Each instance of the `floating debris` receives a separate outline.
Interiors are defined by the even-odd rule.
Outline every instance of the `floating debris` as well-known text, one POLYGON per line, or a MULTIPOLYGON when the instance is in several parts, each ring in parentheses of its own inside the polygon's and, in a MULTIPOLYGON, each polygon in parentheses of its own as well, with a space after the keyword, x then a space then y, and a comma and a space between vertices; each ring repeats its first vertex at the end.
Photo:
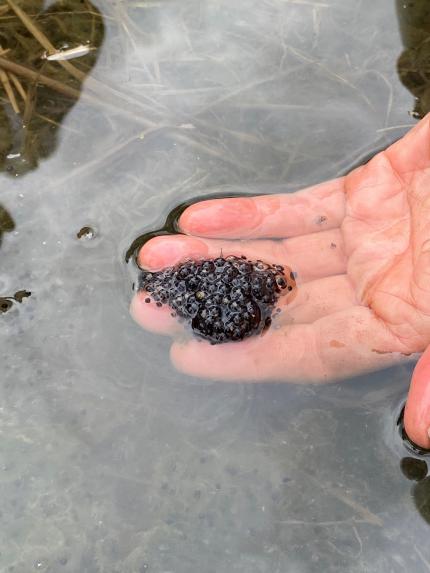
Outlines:
POLYGON ((26 290, 20 290, 15 293, 13 297, 16 302, 21 303, 25 299, 23 298, 27 298, 31 296, 31 292, 26 290))
POLYGON ((5 297, 0 297, 0 313, 5 313, 7 312, 12 308, 13 304, 13 299, 12 299, 5 297))
POLYGON ((95 229, 89 226, 83 226, 76 235, 78 239, 88 240, 92 240, 96 237, 96 233, 95 229))
POLYGON ((9 311, 12 307, 15 301, 16 302, 21 304, 25 298, 31 297, 31 292, 26 290, 21 290, 16 292, 13 296, 9 297, 0 297, 0 313, 5 313, 9 311))
POLYGON ((85 56, 91 51, 97 49, 87 44, 83 45, 80 45, 76 47, 68 49, 61 49, 54 53, 49 55, 45 52, 41 58, 50 61, 64 61, 73 59, 85 56))

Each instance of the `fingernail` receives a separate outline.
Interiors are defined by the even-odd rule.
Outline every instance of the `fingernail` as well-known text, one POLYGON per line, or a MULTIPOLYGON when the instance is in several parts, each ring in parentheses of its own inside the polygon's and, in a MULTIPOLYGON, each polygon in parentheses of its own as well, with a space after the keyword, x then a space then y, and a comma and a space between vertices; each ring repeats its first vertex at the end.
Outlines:
POLYGON ((188 257, 192 257, 196 255, 203 256, 207 251, 207 247, 200 240, 188 237, 174 236, 170 237, 159 237, 152 240, 144 246, 139 257, 139 262, 142 267, 153 270, 159 270, 167 266, 174 265, 188 257))

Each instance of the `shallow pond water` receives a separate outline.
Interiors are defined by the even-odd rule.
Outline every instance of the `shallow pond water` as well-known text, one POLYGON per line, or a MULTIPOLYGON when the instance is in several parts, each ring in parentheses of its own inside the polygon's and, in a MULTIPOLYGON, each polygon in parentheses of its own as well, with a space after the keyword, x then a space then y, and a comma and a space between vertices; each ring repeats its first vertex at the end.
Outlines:
POLYGON ((419 63, 426 60, 419 38, 425 33, 426 2, 415 2, 416 13, 402 11, 403 3, 347 0, 152 0, 58 2, 54 24, 41 13, 54 5, 16 0, 16 4, 49 36, 57 49, 89 41, 96 49, 80 60, 71 60, 75 76, 64 65, 40 60, 44 51, 9 3, 0 4, 0 45, 4 48, 11 28, 20 40, 5 57, 42 75, 51 72, 63 87, 44 88, 19 67, 11 72, 28 83, 27 103, 21 99, 15 82, 16 103, 26 118, 24 132, 2 85, 1 102, 2 164, 0 210, 0 296, 9 301, 0 314, 1 365, 0 454, 0 570, 6 572, 164 573, 405 572, 430 572, 430 487, 425 465, 404 447, 396 423, 406 395, 412 364, 324 387, 284 385, 225 384, 187 378, 173 370, 168 359, 168 340, 141 330, 128 315, 134 269, 124 261, 127 250, 136 236, 161 226, 167 213, 179 203, 215 193, 288 192, 344 173, 407 132, 428 104, 428 85, 419 63))

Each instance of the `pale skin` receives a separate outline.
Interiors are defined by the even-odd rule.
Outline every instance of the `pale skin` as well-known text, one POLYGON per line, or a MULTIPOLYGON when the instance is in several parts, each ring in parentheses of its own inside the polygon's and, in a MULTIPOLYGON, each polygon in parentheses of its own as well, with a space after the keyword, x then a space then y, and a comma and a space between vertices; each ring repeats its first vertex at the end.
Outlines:
POLYGON ((191 206, 181 216, 179 225, 183 234, 156 237, 143 246, 138 256, 140 266, 150 270, 159 270, 189 258, 209 258, 234 254, 286 265, 297 273, 297 290, 281 298, 282 311, 265 334, 239 342, 216 345, 192 338, 176 337, 182 328, 172 316, 168 308, 145 303, 145 293, 137 293, 132 302, 131 311, 136 321, 146 329, 172 336, 171 359, 176 368, 190 375, 227 381, 270 381, 312 383, 333 381, 419 358, 411 383, 405 414, 406 431, 414 443, 430 448, 430 321, 430 114, 400 140, 346 176, 291 194, 202 201, 191 206))

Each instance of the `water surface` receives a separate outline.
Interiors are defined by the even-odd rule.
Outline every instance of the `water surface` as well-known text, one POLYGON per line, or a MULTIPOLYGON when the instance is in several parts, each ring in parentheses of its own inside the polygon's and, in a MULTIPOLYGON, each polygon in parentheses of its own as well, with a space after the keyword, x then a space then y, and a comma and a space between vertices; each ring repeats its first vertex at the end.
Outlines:
MULTIPOLYGON (((7 128, 15 133, 13 157, 2 163, 0 211, 1 253, 0 296, 9 297, 24 288, 32 294, 0 316, 1 357, 0 464, 1 525, 0 570, 5 572, 214 573, 425 572, 430 571, 428 482, 407 480, 399 464, 408 454, 397 433, 396 420, 407 391, 412 366, 396 368, 326 387, 282 385, 231 385, 188 378, 174 371, 168 361, 169 341, 140 330, 128 314, 133 273, 123 260, 130 243, 140 234, 160 226, 169 210, 185 201, 219 192, 288 192, 342 174, 405 134, 423 111, 425 88, 415 94, 396 61, 405 49, 416 50, 400 32, 401 5, 367 0, 269 0, 95 1, 83 1, 78 11, 75 3, 59 3, 59 22, 71 5, 87 23, 61 25, 53 40, 58 48, 63 34, 80 44, 82 29, 97 49, 81 62, 71 62, 86 75, 78 81, 60 66, 57 80, 81 93, 79 101, 29 80, 39 117, 24 131, 3 90, 1 94, 3 142, 7 128), (30 162, 21 141, 33 142, 30 162), (419 110, 414 97, 423 97, 419 110)), ((40 71, 40 53, 44 51, 21 27, 21 35, 34 47, 13 54, 17 61, 40 71)), ((22 1, 17 4, 42 26, 44 5, 22 1)), ((0 7, 0 23, 21 26, 13 12, 0 7)), ((57 73, 51 63, 43 71, 57 73)))

